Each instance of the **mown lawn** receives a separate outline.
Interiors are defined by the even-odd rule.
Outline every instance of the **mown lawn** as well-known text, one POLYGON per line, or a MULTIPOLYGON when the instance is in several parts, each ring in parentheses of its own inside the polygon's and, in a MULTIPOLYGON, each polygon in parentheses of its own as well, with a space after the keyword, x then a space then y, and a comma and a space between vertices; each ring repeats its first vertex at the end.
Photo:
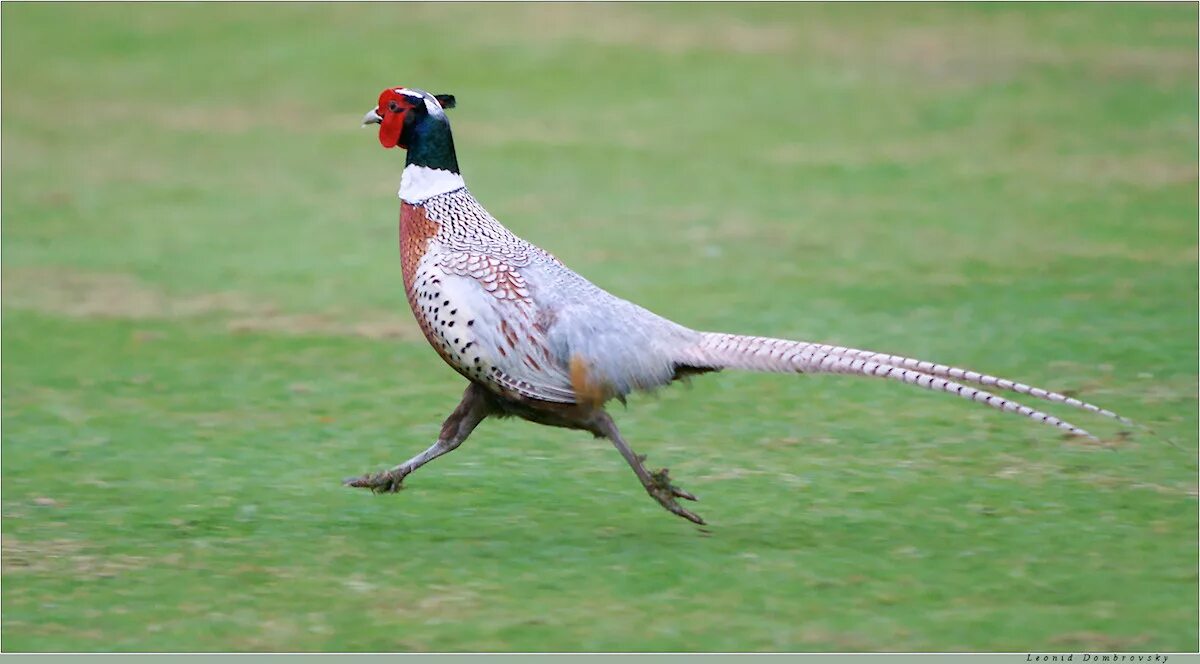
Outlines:
POLYGON ((440 650, 1197 650, 1197 118, 1195 5, 108 5, 3 4, 3 650, 440 650), (617 418, 634 446, 701 497, 707 532, 661 511, 605 441, 516 421, 486 422, 460 450, 413 475, 400 495, 374 496, 341 487, 341 478, 395 464, 430 444, 464 385, 419 338, 401 291, 395 237, 401 152, 385 152, 358 122, 383 87, 399 83, 458 95, 452 117, 467 182, 496 217, 606 288, 692 327, 834 342, 953 362, 1075 394, 1144 422, 1183 448, 1069 409, 1050 409, 1103 436, 1104 446, 1063 439, 1054 429, 922 390, 847 377, 715 375, 616 407, 617 418))

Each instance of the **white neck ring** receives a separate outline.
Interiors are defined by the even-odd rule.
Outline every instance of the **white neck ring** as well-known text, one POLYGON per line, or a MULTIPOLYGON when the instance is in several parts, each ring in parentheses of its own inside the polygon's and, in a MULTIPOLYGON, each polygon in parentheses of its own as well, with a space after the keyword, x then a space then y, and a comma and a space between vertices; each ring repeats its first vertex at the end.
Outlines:
POLYGON ((465 187, 465 182, 461 175, 444 169, 436 169, 410 163, 403 171, 398 195, 403 201, 415 204, 441 194, 450 192, 465 187))

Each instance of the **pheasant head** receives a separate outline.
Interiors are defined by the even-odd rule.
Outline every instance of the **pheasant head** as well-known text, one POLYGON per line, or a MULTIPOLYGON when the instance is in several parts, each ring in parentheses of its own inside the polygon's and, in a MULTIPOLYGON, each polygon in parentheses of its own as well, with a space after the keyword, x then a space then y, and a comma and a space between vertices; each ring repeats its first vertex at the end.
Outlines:
POLYGON ((455 107, 455 96, 447 94, 431 94, 423 90, 398 86, 385 89, 379 95, 377 105, 363 116, 363 126, 379 124, 378 140, 384 148, 400 147, 407 150, 406 166, 399 194, 404 201, 417 201, 464 186, 460 172, 449 122, 444 110, 455 107))
POLYGON ((420 125, 427 124, 448 124, 445 119, 444 110, 455 106, 455 96, 446 94, 433 95, 422 90, 411 88, 396 87, 383 90, 379 96, 377 106, 364 116, 363 124, 380 124, 379 141, 384 148, 392 148, 398 146, 407 150, 420 125))

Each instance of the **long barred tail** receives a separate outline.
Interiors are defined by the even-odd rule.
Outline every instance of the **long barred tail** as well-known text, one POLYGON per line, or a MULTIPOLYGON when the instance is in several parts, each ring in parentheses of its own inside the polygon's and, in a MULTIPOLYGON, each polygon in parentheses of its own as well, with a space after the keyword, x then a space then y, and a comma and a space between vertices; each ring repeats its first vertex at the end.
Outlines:
POLYGON ((1076 407, 1129 424, 1131 421, 1110 411, 1065 395, 1005 379, 960 368, 899 356, 831 345, 718 333, 704 333, 700 343, 688 350, 683 359, 691 366, 718 369, 725 368, 777 372, 852 374, 888 378, 932 390, 946 392, 1005 411, 1013 412, 1056 427, 1072 434, 1096 439, 1092 434, 1061 419, 963 383, 990 386, 1076 407))

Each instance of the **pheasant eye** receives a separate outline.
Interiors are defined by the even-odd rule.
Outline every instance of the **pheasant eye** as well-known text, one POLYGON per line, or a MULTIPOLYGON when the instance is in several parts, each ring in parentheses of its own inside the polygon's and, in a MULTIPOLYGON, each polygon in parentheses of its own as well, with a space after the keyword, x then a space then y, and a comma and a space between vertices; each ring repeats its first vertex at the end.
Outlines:
POLYGON ((394 100, 390 100, 388 103, 388 110, 394 113, 400 111, 400 107, 398 103, 394 100))

